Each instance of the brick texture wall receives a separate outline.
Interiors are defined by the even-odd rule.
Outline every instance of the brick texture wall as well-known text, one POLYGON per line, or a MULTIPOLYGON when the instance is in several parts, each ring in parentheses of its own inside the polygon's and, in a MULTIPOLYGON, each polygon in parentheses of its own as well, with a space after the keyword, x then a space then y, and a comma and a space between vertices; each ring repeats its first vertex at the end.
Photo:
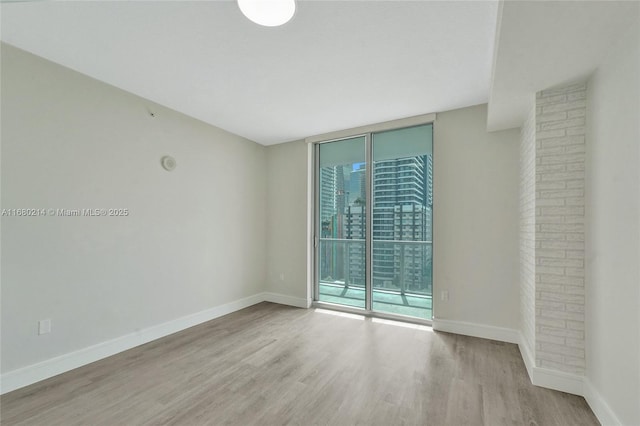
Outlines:
POLYGON ((522 331, 525 342, 533 352, 536 366, 576 374, 584 374, 585 360, 584 314, 585 310, 585 250, 584 245, 585 219, 584 210, 586 85, 572 85, 562 88, 542 91, 536 94, 535 106, 521 130, 520 186, 521 190, 520 209, 521 299, 522 331))
POLYGON ((536 172, 535 168, 536 162, 536 108, 532 101, 532 106, 526 120, 521 129, 520 154, 520 295, 521 329, 523 334, 524 342, 527 346, 529 353, 533 354, 535 346, 535 182, 536 172))
POLYGON ((536 365, 572 373, 583 374, 585 366, 584 315, 585 308, 584 253, 585 213, 584 215, 586 85, 573 85, 563 88, 539 92, 536 97, 535 208, 535 349, 536 365))

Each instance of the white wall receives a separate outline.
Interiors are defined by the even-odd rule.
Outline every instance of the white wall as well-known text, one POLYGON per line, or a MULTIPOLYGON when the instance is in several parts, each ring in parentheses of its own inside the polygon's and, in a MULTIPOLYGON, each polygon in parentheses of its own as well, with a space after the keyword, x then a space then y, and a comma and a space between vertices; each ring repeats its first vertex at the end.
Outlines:
POLYGON ((518 286, 519 256, 518 240, 519 226, 519 133, 517 129, 490 133, 486 132, 487 105, 481 105, 438 114, 434 129, 434 270, 435 318, 467 322, 516 329, 519 323, 519 290, 518 286), (445 302, 438 300, 441 290, 449 290, 449 301, 445 302))
MULTIPOLYGON (((438 114, 434 130, 434 205, 435 225, 434 284, 436 291, 447 289, 450 293, 450 301, 444 302, 436 301, 436 316, 441 319, 462 321, 514 329, 518 328, 519 297, 518 282, 518 173, 519 134, 517 130, 492 133, 486 133, 486 104, 438 114)), ((298 298, 306 298, 306 255, 307 145, 300 141, 268 147, 269 173, 268 248, 268 290, 298 298), (284 272, 284 280, 279 279, 284 272)))
POLYGON ((262 292, 266 273, 266 151, 264 147, 3 44, 2 49, 2 208, 129 208, 129 217, 2 217, 2 373, 6 372, 158 324, 262 292), (37 336, 37 321, 48 317, 53 321, 53 333, 37 336), (177 167, 172 173, 161 169, 160 158, 168 153, 177 159, 177 167), (149 115, 148 108, 155 112, 155 119, 149 115))
POLYGON ((267 282, 266 291, 306 300, 307 296, 307 203, 308 146, 304 141, 293 142, 269 146, 267 150, 268 169, 267 184, 269 199, 267 215, 267 239, 268 243, 267 256, 267 282))
POLYGON ((610 53, 588 83, 587 184, 587 277, 586 345, 587 376, 590 383, 623 424, 640 425, 640 178, 640 83, 640 24, 636 23, 635 27, 611 49, 610 53))

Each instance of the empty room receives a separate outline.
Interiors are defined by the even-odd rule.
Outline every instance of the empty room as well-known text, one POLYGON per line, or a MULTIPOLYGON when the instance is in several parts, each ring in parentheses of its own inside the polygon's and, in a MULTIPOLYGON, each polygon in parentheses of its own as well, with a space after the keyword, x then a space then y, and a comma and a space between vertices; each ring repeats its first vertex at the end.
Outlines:
POLYGON ((0 425, 23 425, 599 425, 640 426, 640 1, 330 1, 284 0, 154 1, 1 1, 0 6, 0 211, 0 425))

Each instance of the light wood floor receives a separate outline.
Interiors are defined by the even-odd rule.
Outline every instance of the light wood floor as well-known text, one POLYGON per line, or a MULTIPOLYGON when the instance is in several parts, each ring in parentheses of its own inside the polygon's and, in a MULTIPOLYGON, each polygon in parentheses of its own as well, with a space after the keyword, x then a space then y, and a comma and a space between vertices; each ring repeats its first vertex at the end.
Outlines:
POLYGON ((141 424, 212 425, 277 425, 281 424, 318 425, 593 425, 598 423, 583 398, 530 385, 517 345, 372 322, 267 303, 263 303, 2 396, 1 401, 1 425, 136 425, 141 424))

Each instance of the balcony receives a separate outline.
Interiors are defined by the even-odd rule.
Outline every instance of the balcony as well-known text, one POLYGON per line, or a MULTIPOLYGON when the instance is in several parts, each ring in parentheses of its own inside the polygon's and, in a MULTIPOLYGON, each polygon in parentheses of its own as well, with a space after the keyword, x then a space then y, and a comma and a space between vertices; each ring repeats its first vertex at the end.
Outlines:
MULTIPOLYGON (((425 319, 432 319, 432 241, 412 241, 374 240, 372 257, 373 271, 373 281, 372 306, 375 311, 415 317, 425 319)), ((365 308, 365 241, 361 239, 349 239, 321 238, 319 250, 319 301, 360 308, 365 308)))

